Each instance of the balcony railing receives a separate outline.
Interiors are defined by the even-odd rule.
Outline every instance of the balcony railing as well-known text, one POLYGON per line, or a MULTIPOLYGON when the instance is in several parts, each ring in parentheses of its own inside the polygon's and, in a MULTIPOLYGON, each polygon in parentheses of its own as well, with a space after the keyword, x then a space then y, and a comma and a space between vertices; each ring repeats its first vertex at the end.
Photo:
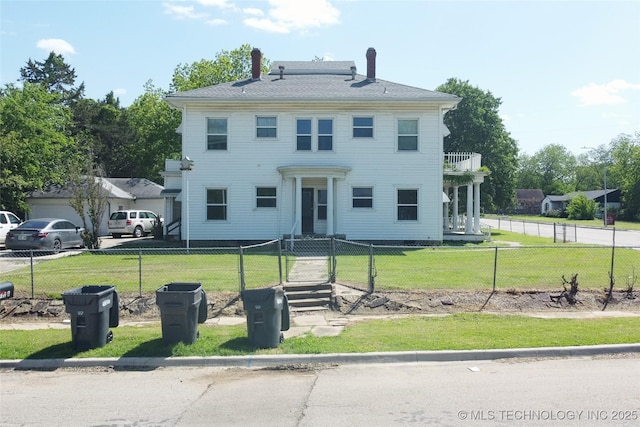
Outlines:
POLYGON ((449 153, 444 153, 444 171, 476 171, 480 169, 481 165, 481 154, 469 152, 453 152, 449 153))

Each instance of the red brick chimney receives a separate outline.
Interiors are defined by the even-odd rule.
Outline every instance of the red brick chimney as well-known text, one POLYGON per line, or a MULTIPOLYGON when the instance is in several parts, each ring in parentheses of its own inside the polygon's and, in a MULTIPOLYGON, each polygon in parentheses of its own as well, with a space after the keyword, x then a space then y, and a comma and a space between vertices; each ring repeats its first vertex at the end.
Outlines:
POLYGON ((255 80, 259 80, 261 75, 261 56, 262 58, 261 52, 258 48, 254 48, 251 53, 252 63, 252 79, 255 80))
POLYGON ((376 82, 376 73, 375 69, 376 65, 376 52, 374 48, 369 48, 366 53, 367 63, 367 78, 369 81, 376 82))

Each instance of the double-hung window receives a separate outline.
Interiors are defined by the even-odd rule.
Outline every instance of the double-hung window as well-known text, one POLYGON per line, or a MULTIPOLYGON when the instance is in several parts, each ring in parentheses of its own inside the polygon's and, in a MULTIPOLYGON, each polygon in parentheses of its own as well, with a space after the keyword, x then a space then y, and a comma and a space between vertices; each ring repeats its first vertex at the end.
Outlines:
POLYGON ((276 187, 256 187, 256 206, 259 208, 275 208, 276 206, 277 194, 276 187))
POLYGON ((227 150, 228 129, 227 122, 227 118, 207 118, 207 150, 227 150))
POLYGON ((311 119, 297 119, 296 124, 296 135, 297 139, 296 146, 297 151, 311 151, 312 137, 312 123, 311 119))
POLYGON ((207 189, 206 212, 206 216, 207 220, 227 220, 227 189, 207 189))
POLYGON ((398 145, 397 147, 398 151, 418 151, 418 120, 414 119, 399 119, 397 122, 397 131, 398 145))
POLYGON ((353 138, 373 138, 373 117, 353 117, 353 138))
POLYGON ((257 116, 256 119, 256 138, 277 138, 277 118, 274 116, 257 116))
POLYGON ((318 151, 331 151, 333 148, 333 119, 318 119, 318 151))
POLYGON ((397 217, 398 221, 418 221, 418 189, 397 189, 397 217))
POLYGON ((352 187, 352 208, 373 208, 373 187, 352 187))

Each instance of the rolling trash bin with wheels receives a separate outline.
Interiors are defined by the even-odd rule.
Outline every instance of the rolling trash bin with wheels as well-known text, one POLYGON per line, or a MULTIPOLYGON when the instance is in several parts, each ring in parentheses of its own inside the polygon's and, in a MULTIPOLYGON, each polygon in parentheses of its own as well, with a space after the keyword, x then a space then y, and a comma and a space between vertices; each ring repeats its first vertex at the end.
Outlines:
POLYGON ((119 304, 118 295, 114 286, 106 285, 87 285, 66 291, 62 295, 65 306, 66 312, 70 314, 71 320, 72 345, 74 349, 85 350, 102 347, 113 340, 113 333, 108 329, 119 325, 119 304))
POLYGON ((283 339, 282 331, 288 331, 290 325, 288 301, 283 288, 278 286, 273 288, 245 290, 241 292, 241 296, 246 314, 247 318, 247 322, 248 338, 251 345, 260 348, 273 348, 278 346, 283 339))
POLYGON ((174 344, 180 342, 187 344, 193 344, 197 339, 199 335, 197 325, 206 321, 207 317, 207 302, 206 295, 200 283, 169 283, 156 290, 156 304, 160 307, 162 330, 162 338, 164 343, 169 344, 174 344))

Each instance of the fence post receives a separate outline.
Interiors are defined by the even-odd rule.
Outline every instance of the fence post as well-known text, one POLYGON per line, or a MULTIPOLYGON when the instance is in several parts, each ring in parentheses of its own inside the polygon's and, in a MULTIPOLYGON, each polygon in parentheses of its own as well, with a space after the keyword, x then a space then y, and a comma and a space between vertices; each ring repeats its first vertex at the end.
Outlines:
POLYGON ((283 283, 282 262, 282 239, 278 239, 278 258, 279 278, 279 284, 282 285, 283 283))
POLYGON ((373 265, 373 244, 369 243, 369 256, 368 277, 368 289, 369 293, 373 293, 374 291, 374 286, 373 265))
POLYGON ((329 277, 330 283, 335 283, 336 260, 335 237, 335 236, 331 236, 330 247, 330 252, 329 256, 330 260, 330 268, 329 277))
POLYGON ((142 297, 142 248, 139 248, 139 296, 142 297))
POLYGON ((553 235, 554 243, 557 243, 557 224, 555 221, 553 224, 553 235))
POLYGON ((493 292, 497 291, 496 290, 496 284, 497 268, 498 248, 498 246, 495 247, 494 262, 493 281, 493 292))
POLYGON ((240 272, 239 270, 240 276, 240 290, 241 292, 245 290, 245 285, 244 268, 243 261, 244 263, 243 256, 243 250, 242 246, 239 246, 239 266, 240 272))
POLYGON ((33 249, 31 249, 30 252, 30 262, 31 282, 31 297, 33 300, 34 296, 35 286, 34 276, 34 272, 33 253, 33 249))

